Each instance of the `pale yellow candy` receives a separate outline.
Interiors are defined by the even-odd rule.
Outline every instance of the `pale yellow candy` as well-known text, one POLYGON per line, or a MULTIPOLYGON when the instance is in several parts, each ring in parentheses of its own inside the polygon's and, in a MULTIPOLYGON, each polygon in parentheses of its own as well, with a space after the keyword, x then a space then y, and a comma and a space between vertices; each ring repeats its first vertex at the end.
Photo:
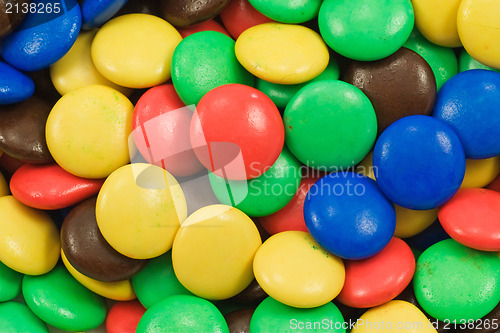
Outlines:
POLYGON ((415 24, 419 31, 430 41, 435 44, 446 47, 459 47, 461 44, 457 29, 457 14, 461 0, 412 0, 415 16, 415 24))
MULTIPOLYGON (((5 178, 1 172, 0 173, 0 197, 3 196, 9 195, 10 193, 9 186, 5 179, 5 178)), ((1 157, 1 152, 0 155, 1 157)))
POLYGON ((116 18, 109 21, 101 27, 94 39, 91 48, 92 59, 98 71, 109 80, 119 85, 132 88, 146 88, 161 84, 169 79, 171 74, 171 62, 174 50, 182 38, 178 31, 166 21, 156 16, 145 14, 128 14, 116 18))
POLYGON ((274 235, 267 239, 257 252, 254 261, 254 272, 256 280, 266 293, 277 301, 293 307, 306 308, 318 307, 329 302, 339 294, 345 281, 345 268, 341 259, 323 249, 312 237, 309 233, 300 231, 286 231, 274 235))
POLYGON ((437 218, 437 209, 425 210, 414 210, 408 209, 394 204, 396 215, 396 227, 394 237, 405 238, 413 236, 418 234, 430 226, 437 218))
POLYGON ((146 259, 158 256, 171 249, 173 241, 181 222, 186 219, 187 207, 183 192, 175 178, 163 169, 157 166, 141 163, 124 165, 114 172, 107 178, 98 195, 96 209, 96 217, 99 229, 106 240, 115 250, 126 256, 137 259, 146 259))
POLYGON ((415 333, 433 333, 438 332, 434 328, 432 324, 424 314, 415 306, 408 302, 399 300, 395 300, 370 309, 363 314, 356 322, 352 329, 351 333, 363 333, 386 332, 415 333))
POLYGON ((95 293, 102 296, 112 300, 123 301, 132 300, 136 298, 135 292, 134 292, 132 284, 130 280, 126 280, 114 282, 105 282, 96 280, 86 276, 81 273, 75 269, 67 259, 65 255, 63 250, 61 248, 61 257, 64 264, 69 273, 79 282, 84 286, 95 293))
POLYGON ((77 176, 88 178, 103 178, 130 160, 129 152, 128 137, 131 132, 131 125, 134 106, 124 95, 114 89, 101 85, 91 85, 74 90, 60 98, 51 111, 46 124, 46 139, 48 147, 55 161, 65 170, 77 176))
POLYGON ((488 66, 500 69, 500 2, 497 0, 463 0, 460 5, 457 18, 457 26, 459 35, 462 43, 468 54, 476 60, 488 66))
POLYGON ((245 289, 253 280, 252 262, 257 250, 262 243, 259 232, 252 220, 243 212, 235 208, 224 205, 210 205, 197 210, 187 218, 181 226, 175 238, 172 250, 172 260, 175 273, 182 285, 195 295, 208 299, 215 300, 225 299, 236 295, 245 289))
POLYGON ((60 94, 63 95, 75 89, 89 85, 99 84, 108 86, 119 91, 127 96, 131 94, 132 89, 120 86, 108 80, 97 71, 92 61, 91 54, 91 43, 98 30, 81 32, 70 50, 58 61, 50 67, 50 74, 53 85, 60 94))
POLYGON ((34 275, 40 275, 49 272, 56 264, 59 258, 60 246, 59 232, 56 226, 46 212, 34 209, 24 205, 10 195, 0 197, 0 261, 12 269, 25 274, 34 275))
POLYGON ((466 159, 466 169, 464 178, 460 188, 474 188, 483 187, 487 185, 495 179, 500 172, 500 156, 490 158, 486 159, 466 159))
POLYGON ((246 29, 236 41, 235 50, 238 61, 251 73, 260 78, 267 81, 280 84, 296 84, 308 81, 319 75, 327 67, 329 60, 329 53, 326 45, 320 36, 312 30, 302 26, 277 23, 266 23, 246 29))

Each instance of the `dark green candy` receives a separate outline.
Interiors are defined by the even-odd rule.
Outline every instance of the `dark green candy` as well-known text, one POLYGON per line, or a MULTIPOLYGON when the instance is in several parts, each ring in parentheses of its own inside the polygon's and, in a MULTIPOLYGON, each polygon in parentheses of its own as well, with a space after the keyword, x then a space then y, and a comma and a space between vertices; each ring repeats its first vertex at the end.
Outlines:
POLYGON ((20 273, 11 269, 1 262, 0 263, 0 302, 8 301, 13 299, 20 293, 21 289, 21 285, 23 277, 23 274, 20 273))
POLYGON ((48 333, 48 329, 45 323, 36 316, 33 313, 26 305, 11 301, 9 302, 0 303, 0 331, 3 333, 19 333, 23 332, 30 333, 48 333))

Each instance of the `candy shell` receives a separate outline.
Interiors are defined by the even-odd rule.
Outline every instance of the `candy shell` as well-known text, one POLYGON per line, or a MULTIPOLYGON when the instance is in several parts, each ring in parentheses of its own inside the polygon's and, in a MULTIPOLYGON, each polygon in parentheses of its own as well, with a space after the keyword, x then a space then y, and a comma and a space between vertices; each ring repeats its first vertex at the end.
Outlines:
POLYGON ((134 301, 118 302, 113 305, 109 311, 106 320, 106 329, 107 333, 135 333, 138 324, 141 318, 146 310, 137 300, 134 301))
POLYGON ((398 205, 394 205, 396 214, 396 223, 395 236, 398 237, 405 238, 414 236, 418 234, 430 226, 437 218, 437 209, 423 210, 414 210, 402 207, 398 205))
POLYGON ((176 27, 184 27, 199 23, 214 17, 229 3, 229 0, 170 0, 161 2, 162 13, 162 17, 176 27))
POLYGON ((250 4, 248 0, 231 0, 229 3, 220 14, 220 17, 225 27, 234 38, 237 39, 241 33, 251 27, 265 23, 273 22, 274 21, 258 11, 250 4))
POLYGON ((210 19, 203 22, 190 26, 178 29, 179 33, 181 34, 182 38, 186 38, 188 36, 198 32, 205 31, 216 31, 224 34, 231 38, 231 36, 226 30, 223 26, 216 21, 212 19, 210 19))
POLYGON ((229 332, 234 333, 234 332, 241 333, 250 333, 249 329, 250 323, 254 310, 252 309, 244 309, 240 310, 237 310, 224 315, 227 325, 228 323, 229 332))
POLYGON ((13 299, 20 293, 23 274, 20 273, 11 269, 7 266, 0 262, 0 302, 4 302, 9 301, 13 299))
POLYGON ((462 72, 468 70, 477 69, 481 69, 492 70, 500 73, 500 69, 496 69, 483 64, 473 58, 469 55, 465 49, 461 49, 459 57, 459 71, 462 72))
POLYGON ((276 21, 284 23, 302 23, 313 19, 317 16, 323 0, 303 0, 299 1, 291 0, 278 1, 262 0, 248 0, 253 7, 266 16, 276 21))
POLYGON ((256 280, 253 280, 251 284, 241 292, 235 296, 227 300, 228 302, 232 302, 240 304, 253 305, 257 304, 264 300, 268 296, 262 288, 257 282, 256 280))
POLYGON ((19 0, 11 1, 13 0, 8 1, 3 0, 0 6, 2 6, 2 10, 0 10, 0 39, 12 33, 21 23, 24 19, 27 13, 21 10, 13 10, 7 11, 8 6, 12 9, 16 5, 20 7, 26 6, 29 2, 29 0, 19 0), (8 4, 14 5, 11 8, 8 4))
POLYGON ((48 329, 45 323, 40 319, 24 304, 12 301, 13 302, 6 302, 0 303, 0 325, 3 333, 16 333, 20 332, 39 333, 49 333, 48 329))
POLYGON ((128 0, 83 0, 81 7, 82 15, 82 29, 91 29, 97 27, 101 25, 107 21, 117 13, 125 4, 128 0))
POLYGON ((460 188, 465 188, 484 187, 493 181, 500 172, 500 156, 490 158, 486 159, 466 159, 466 169, 464 178, 460 188))
POLYGON ((2 61, 0 61, 0 105, 17 103, 27 99, 32 96, 35 90, 35 86, 33 80, 29 77, 2 61))

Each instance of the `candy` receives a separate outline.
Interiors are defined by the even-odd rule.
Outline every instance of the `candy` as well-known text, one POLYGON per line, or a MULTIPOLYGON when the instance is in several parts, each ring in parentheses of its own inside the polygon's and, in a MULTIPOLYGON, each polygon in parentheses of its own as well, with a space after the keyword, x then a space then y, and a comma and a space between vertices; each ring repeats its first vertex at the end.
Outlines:
POLYGON ((162 14, 163 18, 172 24, 177 27, 184 27, 199 23, 215 16, 228 4, 229 0, 170 0, 161 2, 162 14))
POLYGON ((491 158, 474 160, 476 159, 466 159, 466 169, 464 179, 461 185, 461 188, 484 187, 493 181, 498 174, 500 174, 500 157, 493 157, 491 158))
POLYGON ((0 3, 0 39, 12 33, 21 23, 26 16, 26 12, 16 10, 11 9, 17 4, 22 7, 29 3, 29 0, 2 0, 0 3))
POLYGON ((39 333, 49 333, 48 329, 45 323, 34 314, 26 305, 14 301, 8 302, 0 303, 0 327, 2 327, 2 331, 8 333, 22 332, 39 333))
POLYGON ((130 301, 126 302, 118 302, 113 305, 109 311, 106 320, 106 329, 107 333, 135 333, 138 324, 142 316, 146 310, 138 301, 130 301))
POLYGON ((242 32, 253 26, 265 23, 273 22, 273 20, 267 17, 258 11, 250 4, 248 0, 231 0, 229 3, 220 14, 220 17, 226 28, 236 40, 242 32))
POLYGON ((0 105, 17 103, 27 99, 34 93, 35 87, 32 79, 4 62, 0 60, 0 105))
POLYGON ((465 49, 460 50, 459 61, 459 71, 462 72, 468 70, 477 69, 481 69, 492 70, 500 73, 500 69, 496 69, 485 65, 479 62, 470 56, 465 49))
POLYGON ((244 309, 240 310, 237 310, 224 315, 224 318, 227 324, 228 324, 229 332, 234 333, 234 332, 241 333, 245 333, 249 332, 249 328, 251 319, 254 312, 254 309, 244 309))
POLYGON ((20 293, 23 274, 11 269, 7 266, 0 262, 0 302, 4 302, 9 301, 13 299, 20 293))
POLYGON ((291 0, 279 1, 279 2, 267 0, 249 0, 250 4, 261 13, 270 18, 279 22, 286 23, 302 23, 315 18, 318 14, 322 1, 320 0, 305 0, 297 1, 291 0))
POLYGON ((437 209, 421 210, 414 210, 408 209, 394 204, 396 215, 396 227, 394 235, 397 237, 401 237, 404 238, 414 236, 418 234, 430 226, 437 218, 437 209))
POLYGON ((186 38, 188 36, 198 32, 205 31, 216 31, 224 34, 231 38, 230 34, 229 34, 223 26, 216 21, 212 19, 210 19, 200 23, 190 26, 178 29, 179 33, 181 34, 182 38, 186 38))
POLYGON ((127 0, 84 0, 81 7, 82 15, 82 29, 91 29, 99 26, 106 22, 124 6, 127 0))

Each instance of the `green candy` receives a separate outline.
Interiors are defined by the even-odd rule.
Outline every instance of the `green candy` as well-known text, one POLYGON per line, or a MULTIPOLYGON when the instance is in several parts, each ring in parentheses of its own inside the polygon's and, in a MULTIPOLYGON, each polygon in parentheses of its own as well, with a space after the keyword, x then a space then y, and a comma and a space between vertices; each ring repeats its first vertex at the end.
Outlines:
POLYGON ((23 274, 13 270, 4 264, 0 260, 0 302, 10 301, 16 297, 20 293, 23 276, 23 274))
POLYGON ((221 203, 233 206, 239 209, 250 216, 264 216, 269 215, 283 208, 292 198, 296 192, 300 184, 301 176, 301 163, 285 148, 284 148, 275 163, 265 173, 258 177, 250 180, 227 180, 214 174, 209 172, 209 178, 212 189, 214 193, 221 203))
POLYGON ((286 143, 291 152, 303 163, 308 166, 325 171, 336 171, 356 165, 367 155, 374 143, 377 131, 377 122, 374 109, 368 97, 358 88, 345 82, 332 80, 309 83, 294 96, 285 109, 284 118, 286 143))
POLYGON ((178 280, 173 269, 171 255, 171 251, 170 251, 156 258, 150 260, 145 268, 132 277, 132 284, 137 297, 145 308, 149 308, 160 301, 169 296, 178 295, 192 295, 178 280))
POLYGON ((328 332, 346 332, 343 316, 337 306, 330 302, 322 306, 314 308, 296 308, 285 305, 277 301, 270 297, 268 297, 257 307, 252 317, 250 325, 250 332, 255 333, 267 333, 271 332, 290 333, 305 333, 328 332))
POLYGON ((25 275, 22 284, 22 290, 24 298, 29 308, 41 319, 47 323, 57 328, 70 331, 83 331, 96 328, 104 322, 106 315, 106 304, 104 299, 90 291, 73 278, 67 270, 62 266, 58 265, 48 273, 38 276, 33 276, 25 275))
POLYGON ((406 41, 414 26, 414 14, 411 0, 325 0, 320 9, 318 17, 319 28, 324 41, 336 52, 351 59, 363 61, 371 61, 384 58, 396 52, 406 41))
POLYGON ((138 325, 136 332, 141 333, 173 332, 192 333, 230 333, 227 324, 223 316, 217 308, 210 302, 204 299, 194 296, 184 295, 177 295, 168 297, 154 305, 145 312, 138 325))
POLYGON ((49 333, 48 329, 45 323, 36 316, 26 305, 11 301, 10 302, 0 303, 0 331, 3 333, 18 333, 22 332, 35 333, 49 333))
POLYGON ((323 0, 282 0, 278 1, 274 0, 248 0, 253 7, 266 16, 276 21, 284 23, 302 23, 313 19, 317 16, 323 0))
POLYGON ((176 48, 173 55, 172 64, 172 82, 179 97, 187 105, 198 104, 199 100, 209 91, 215 88, 226 84, 237 83, 250 86, 254 86, 254 77, 241 66, 236 57, 235 52, 235 42, 229 37, 219 32, 211 31, 203 31, 191 35, 182 40, 176 48))
POLYGON ((500 301, 500 260, 496 253, 485 252, 471 249, 450 238, 439 242, 426 249, 418 259, 413 284, 416 297, 419 303, 428 314, 442 321, 447 320, 458 324, 468 320, 475 320, 481 318, 493 310, 500 301))
POLYGON ((339 79, 339 66, 332 57, 330 62, 323 72, 315 78, 307 82, 301 84, 289 85, 277 84, 273 83, 260 79, 257 80, 257 89, 266 94, 274 103, 279 109, 284 109, 293 96, 302 88, 311 82, 314 82, 326 80, 335 80, 339 79))
POLYGON ((454 52, 453 49, 440 46, 434 44, 429 41, 415 28, 406 42, 403 46, 419 54, 430 66, 435 76, 438 90, 449 79, 458 73, 458 61, 454 52))
POLYGON ((460 52, 458 63, 459 63, 459 72, 461 72, 469 70, 478 69, 491 70, 500 73, 500 70, 488 66, 481 63, 470 56, 465 49, 462 48, 460 52))

